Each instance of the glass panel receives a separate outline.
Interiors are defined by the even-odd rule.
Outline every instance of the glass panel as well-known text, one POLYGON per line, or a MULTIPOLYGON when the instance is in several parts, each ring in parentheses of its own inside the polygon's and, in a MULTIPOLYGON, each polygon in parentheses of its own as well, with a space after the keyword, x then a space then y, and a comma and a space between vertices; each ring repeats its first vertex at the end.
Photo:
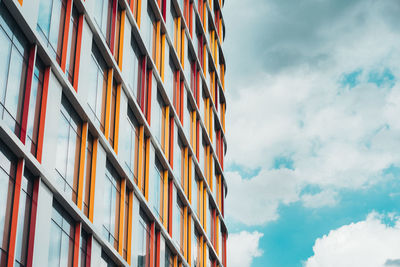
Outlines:
MULTIPOLYGON (((0 58, 4 60, 0 60, 0 103, 4 105, 4 100, 6 87, 7 83, 8 72, 10 61, 11 50, 12 46, 11 45, 11 41, 6 34, 3 29, 3 28, 0 27, 0 44, 2 48, 1 50, 0 48, 0 58)), ((0 116, 2 113, 0 108, 0 110, 0 116)))
POLYGON ((18 222, 16 239, 15 258, 16 262, 22 266, 26 266, 26 260, 28 243, 29 229, 30 222, 31 202, 33 187, 33 178, 31 174, 26 170, 22 179, 22 188, 20 198, 20 204, 18 214, 18 222))
POLYGON ((53 221, 52 220, 51 229, 51 235, 49 249, 50 247, 49 253, 48 266, 59 266, 61 253, 61 234, 62 232, 58 225, 53 221))
MULTIPOLYGON (((39 10, 40 10, 38 20, 38 27, 41 32, 46 36, 49 36, 50 28, 51 11, 52 9, 53 1, 49 0, 42 0, 40 1, 39 10)), ((56 1, 58 0, 53 0, 56 1)))
POLYGON ((68 38, 67 60, 66 67, 66 73, 70 83, 73 83, 74 74, 75 60, 76 47, 77 43, 78 25, 78 13, 74 6, 73 8, 70 25, 70 30, 69 34, 70 38, 68 38))

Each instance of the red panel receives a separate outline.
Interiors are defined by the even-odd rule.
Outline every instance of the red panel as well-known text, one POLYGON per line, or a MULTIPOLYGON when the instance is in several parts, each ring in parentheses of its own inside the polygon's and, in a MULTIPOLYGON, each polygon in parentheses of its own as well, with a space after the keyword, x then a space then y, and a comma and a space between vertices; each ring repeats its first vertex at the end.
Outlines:
POLYGON ((20 159, 17 164, 17 169, 15 183, 13 198, 12 216, 11 219, 10 235, 9 248, 8 262, 7 266, 13 266, 15 249, 17 225, 19 204, 21 188, 22 175, 23 175, 24 160, 20 159))
POLYGON ((29 54, 29 58, 27 74, 25 89, 24 102, 22 116, 21 124, 20 139, 23 144, 25 144, 26 138, 27 122, 28 118, 29 106, 31 91, 33 77, 35 60, 37 46, 35 45, 31 47, 29 54))
POLYGON ((79 257, 80 243, 81 227, 81 223, 79 222, 78 221, 75 225, 75 230, 74 247, 74 252, 73 267, 78 267, 79 265, 79 257))
POLYGON ((44 135, 45 120, 47 104, 48 90, 49 85, 50 67, 48 67, 45 71, 44 76, 41 105, 40 115, 39 128, 38 136, 37 155, 37 159, 41 164, 42 158, 43 145, 44 135))
POLYGON ((117 0, 113 0, 112 9, 112 19, 111 32, 110 49, 112 54, 114 55, 114 51, 115 35, 116 22, 117 6, 118 2, 117 0))
MULTIPOLYGON (((147 95, 147 99, 145 101, 147 102, 146 117, 146 118, 148 122, 150 126, 151 124, 151 103, 152 85, 152 70, 149 70, 148 75, 147 95)), ((157 94, 157 91, 153 93, 157 94)))
POLYGON ((73 86, 76 92, 78 89, 78 82, 80 63, 81 48, 82 40, 82 33, 83 27, 84 15, 80 15, 78 21, 78 30, 76 44, 75 67, 74 65, 74 77, 73 86))
POLYGON ((169 201, 168 212, 168 232, 171 238, 172 236, 172 210, 173 188, 173 181, 171 180, 169 180, 169 194, 168 199, 169 197, 168 203, 169 201))
POLYGON ((36 178, 33 182, 33 192, 32 196, 31 213, 30 217, 29 234, 28 246, 27 257, 27 267, 31 267, 33 264, 34 241, 35 235, 35 231, 37 212, 37 208, 38 196, 39 186, 40 180, 36 178))
POLYGON ((154 266, 154 253, 155 245, 154 247, 155 235, 155 224, 153 221, 151 224, 150 234, 151 236, 150 241, 151 239, 150 246, 150 265, 148 266, 154 266))
POLYGON ((91 236, 88 238, 87 245, 86 262, 86 267, 90 267, 91 265, 91 257, 92 245, 92 241, 93 237, 91 236))
POLYGON ((157 232, 156 235, 156 260, 155 264, 156 267, 160 267, 160 234, 161 236, 160 232, 157 232))
POLYGON ((173 116, 171 120, 170 118, 170 154, 169 152, 170 158, 170 164, 172 168, 174 167, 173 164, 173 159, 174 157, 173 153, 174 149, 173 148, 174 144, 173 139, 174 141, 174 121, 173 116))
POLYGON ((73 0, 67 0, 67 5, 65 18, 63 38, 63 43, 61 59, 61 68, 65 73, 66 67, 68 42, 69 34, 69 30, 71 18, 71 15, 73 0))

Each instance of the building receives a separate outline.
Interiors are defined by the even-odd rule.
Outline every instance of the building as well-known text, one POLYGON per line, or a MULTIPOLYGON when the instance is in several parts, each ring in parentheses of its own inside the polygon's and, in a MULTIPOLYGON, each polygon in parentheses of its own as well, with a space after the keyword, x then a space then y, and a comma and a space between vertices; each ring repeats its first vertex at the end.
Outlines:
POLYGON ((224 3, 218 0, 0 0, 0 267, 21 266, 124 266, 145 267, 184 266, 209 267, 226 266, 226 245, 228 232, 224 219, 224 201, 227 191, 227 184, 223 173, 226 148, 225 131, 225 112, 226 108, 224 82, 225 60, 222 50, 224 24, 221 10, 224 3))

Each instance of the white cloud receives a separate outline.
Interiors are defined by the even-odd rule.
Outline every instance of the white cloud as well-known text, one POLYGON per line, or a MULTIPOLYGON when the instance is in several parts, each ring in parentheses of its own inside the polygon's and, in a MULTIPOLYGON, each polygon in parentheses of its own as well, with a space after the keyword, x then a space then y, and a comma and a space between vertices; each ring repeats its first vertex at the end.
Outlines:
POLYGON ((337 204, 338 200, 338 193, 334 191, 330 190, 326 190, 315 194, 304 194, 300 197, 302 201, 304 206, 310 208, 318 208, 326 206, 333 206, 337 204))
MULTIPOLYGON (((338 12, 329 22, 319 17, 303 23, 310 23, 311 39, 296 46, 292 36, 278 36, 276 43, 305 55, 304 61, 297 62, 293 67, 281 67, 280 71, 272 73, 267 69, 257 71, 257 80, 253 75, 232 77, 228 66, 226 87, 228 92, 227 129, 228 153, 226 162, 252 169, 261 168, 260 174, 250 179, 245 179, 235 172, 226 172, 228 184, 227 215, 232 219, 248 225, 264 224, 279 217, 278 210, 279 205, 302 201, 306 207, 314 208, 338 203, 341 189, 360 190, 388 179, 383 173, 385 169, 393 165, 400 165, 400 121, 398 117, 400 110, 400 83, 390 88, 387 83, 380 87, 370 81, 370 72, 381 74, 387 69, 400 74, 400 34, 387 19, 388 10, 397 10, 397 1, 357 1, 338 12), (358 84, 352 88, 339 84, 345 74, 356 71, 361 70, 358 84), (283 156, 292 159, 294 170, 274 169, 274 159, 283 156), (322 190, 313 194, 303 194, 303 190, 308 184, 322 190), (326 55, 316 63, 312 60, 319 55, 326 55), (317 26, 311 24, 319 19, 324 22, 317 26), (317 46, 307 46, 313 41, 318 42, 317 46)), ((279 12, 279 2, 266 7, 263 3, 262 12, 273 12, 272 17, 282 16, 288 20, 301 16, 279 12)), ((248 65, 241 57, 235 56, 234 62, 242 66, 248 65)), ((310 1, 305 4, 331 5, 329 1, 310 1)), ((280 48, 272 43, 266 43, 266 47, 258 49, 280 48)), ((272 30, 267 27, 263 30, 267 32, 272 30)), ((339 5, 345 6, 346 0, 339 5)), ((259 7, 255 4, 247 6, 259 7)), ((265 52, 255 50, 259 54, 265 52)))
POLYGON ((259 247, 259 242, 263 235, 263 234, 256 231, 251 233, 246 231, 243 231, 239 233, 233 233, 229 235, 228 242, 228 253, 227 257, 228 261, 227 265, 231 267, 250 267, 253 259, 262 256, 263 252, 259 247))
POLYGON ((392 266, 399 266, 400 260, 400 219, 392 216, 385 216, 375 213, 370 213, 366 220, 343 226, 335 230, 330 231, 329 234, 317 239, 313 248, 314 254, 303 264, 307 267, 327 267, 332 266, 351 267, 358 266, 369 267, 392 266), (384 223, 384 219, 394 220, 394 225, 391 226, 384 223))

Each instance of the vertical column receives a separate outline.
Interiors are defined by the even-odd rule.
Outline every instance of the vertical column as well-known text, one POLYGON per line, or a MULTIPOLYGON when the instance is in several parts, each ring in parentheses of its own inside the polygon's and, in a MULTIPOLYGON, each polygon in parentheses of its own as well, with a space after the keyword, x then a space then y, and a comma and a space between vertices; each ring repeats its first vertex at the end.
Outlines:
POLYGON ((106 103, 106 108, 105 127, 105 137, 108 141, 109 138, 110 132, 110 127, 111 107, 112 96, 113 76, 113 70, 112 68, 108 70, 107 84, 106 103))
POLYGON ((29 104, 30 100, 32 83, 34 71, 35 59, 37 47, 36 45, 33 45, 30 50, 29 53, 29 57, 28 68, 27 72, 25 88, 24 103, 23 107, 21 123, 20 136, 19 136, 22 143, 25 144, 27 131, 27 124, 29 108, 29 104))
POLYGON ((31 213, 30 217, 29 234, 28 246, 27 255, 27 266, 33 266, 33 259, 34 241, 36 226, 37 209, 39 185, 40 182, 39 179, 35 179, 33 183, 33 191, 32 196, 31 213))
POLYGON ((50 67, 48 67, 44 72, 44 77, 42 94, 41 105, 40 116, 38 134, 38 135, 37 156, 36 156, 40 164, 41 162, 42 164, 43 143, 44 139, 44 132, 46 113, 47 101, 48 93, 49 81, 50 71, 50 67))
POLYGON ((164 177, 163 182, 164 183, 163 186, 164 193, 163 194, 164 199, 162 200, 163 202, 163 211, 164 217, 163 224, 166 230, 167 228, 168 230, 168 218, 171 216, 168 216, 168 170, 165 170, 163 174, 164 177))
POLYGON ((82 223, 78 222, 75 224, 75 228, 74 245, 74 253, 75 251, 73 258, 73 267, 78 267, 80 262, 79 260, 80 252, 79 254, 80 248, 80 244, 81 228, 81 224, 82 223))
POLYGON ((150 142, 150 138, 147 138, 146 141, 146 145, 145 152, 146 150, 145 165, 145 197, 148 202, 149 194, 149 158, 150 142))
POLYGON ((61 66, 62 71, 65 72, 66 70, 67 52, 68 46, 69 30, 70 24, 71 20, 71 16, 72 10, 73 0, 67 0, 67 4, 66 11, 64 26, 63 40, 62 45, 61 66))
POLYGON ((116 103, 115 112, 115 128, 114 133, 115 131, 114 138, 114 147, 113 147, 116 154, 118 154, 118 150, 119 134, 120 113, 120 106, 121 94, 122 88, 120 83, 117 87, 116 103))
POLYGON ((95 139, 93 142, 92 162, 92 166, 90 186, 90 190, 89 211, 89 219, 93 224, 94 205, 95 189, 97 162, 98 145, 99 141, 98 139, 95 139))
POLYGON ((120 204, 119 211, 120 209, 119 220, 119 227, 118 246, 118 252, 122 257, 123 255, 124 233, 124 225, 125 219, 124 221, 125 216, 128 216, 128 214, 124 214, 125 210, 125 206, 126 188, 126 180, 124 177, 121 181, 121 191, 120 204))
POLYGON ((13 197, 13 204, 11 214, 11 222, 9 242, 8 253, 8 261, 7 266, 13 266, 14 260, 15 249, 18 220, 18 214, 20 197, 21 189, 21 185, 24 167, 25 163, 24 159, 20 159, 19 161, 18 159, 16 174, 14 190, 13 197))
POLYGON ((80 210, 82 210, 83 196, 83 188, 85 176, 85 168, 86 150, 86 146, 88 131, 88 123, 84 121, 82 129, 82 133, 80 149, 80 158, 79 169, 78 186, 78 190, 77 205, 80 210))
POLYGON ((78 89, 78 84, 79 78, 78 80, 79 75, 80 63, 81 51, 82 39, 82 35, 84 19, 84 15, 83 14, 79 16, 78 23, 78 28, 76 44, 76 53, 75 57, 74 74, 73 86, 76 92, 78 89))

